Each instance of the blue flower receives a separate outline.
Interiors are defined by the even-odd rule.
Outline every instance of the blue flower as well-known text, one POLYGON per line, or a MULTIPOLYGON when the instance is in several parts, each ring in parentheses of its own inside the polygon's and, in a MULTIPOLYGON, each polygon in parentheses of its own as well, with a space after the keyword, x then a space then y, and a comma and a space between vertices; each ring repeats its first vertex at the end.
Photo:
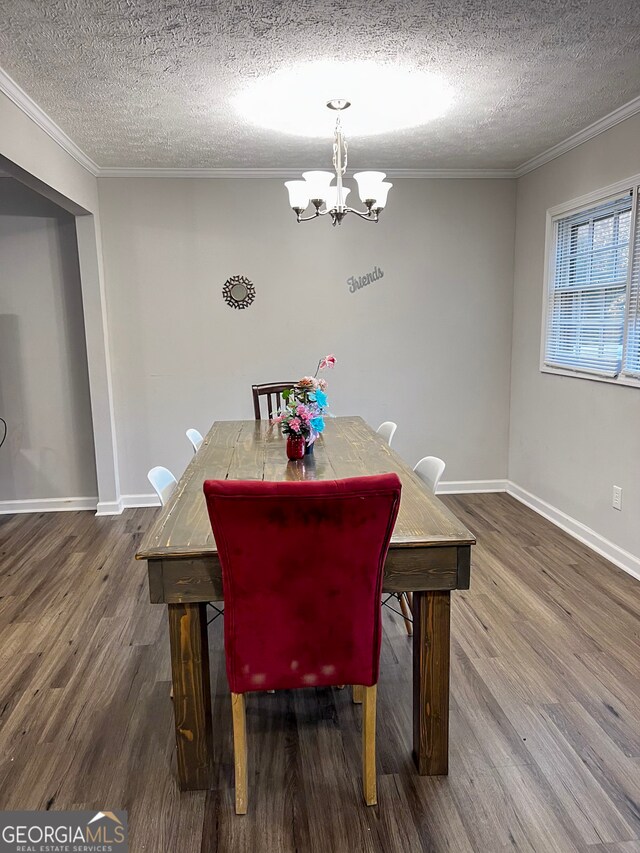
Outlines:
POLYGON ((318 416, 311 419, 310 422, 311 427, 319 433, 323 432, 325 425, 323 417, 318 416))
POLYGON ((326 393, 318 389, 315 393, 315 397, 316 401, 320 407, 326 407, 327 403, 327 397, 326 393))

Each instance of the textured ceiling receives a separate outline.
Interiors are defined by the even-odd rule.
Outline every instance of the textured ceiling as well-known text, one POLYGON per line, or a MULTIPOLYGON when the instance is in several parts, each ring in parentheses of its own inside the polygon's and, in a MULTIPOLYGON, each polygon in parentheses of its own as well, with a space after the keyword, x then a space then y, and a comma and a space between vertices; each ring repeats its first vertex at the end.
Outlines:
POLYGON ((251 80, 292 64, 337 56, 405 65, 442 74, 454 88, 455 102, 446 115, 421 127, 381 136, 349 140, 353 165, 386 168, 509 168, 521 164, 640 94, 640 2, 636 0, 521 0, 506 3, 495 0, 415 0, 226 0, 203 2, 192 0, 0 0, 0 65, 99 166, 234 167, 271 167, 328 166, 328 141, 287 136, 251 126, 237 117, 230 100, 251 80))

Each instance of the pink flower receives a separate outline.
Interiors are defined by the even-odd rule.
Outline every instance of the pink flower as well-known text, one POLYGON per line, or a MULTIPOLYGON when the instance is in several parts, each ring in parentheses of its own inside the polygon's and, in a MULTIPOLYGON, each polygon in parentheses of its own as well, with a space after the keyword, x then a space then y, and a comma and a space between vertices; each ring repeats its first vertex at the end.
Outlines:
POLYGON ((299 404, 296 409, 296 413, 302 420, 307 421, 311 418, 311 414, 307 407, 303 404, 299 404))
POLYGON ((281 423, 283 419, 283 415, 279 415, 277 416, 276 416, 271 419, 271 423, 275 425, 276 424, 281 423))
POLYGON ((322 378, 318 380, 318 387, 321 391, 326 392, 327 388, 327 381, 322 378))
POLYGON ((299 433, 301 425, 301 421, 297 416, 288 421, 289 426, 294 432, 299 433))
POLYGON ((320 362, 319 369, 322 370, 328 368, 333 368, 336 363, 336 358, 334 354, 330 354, 323 358, 320 362))

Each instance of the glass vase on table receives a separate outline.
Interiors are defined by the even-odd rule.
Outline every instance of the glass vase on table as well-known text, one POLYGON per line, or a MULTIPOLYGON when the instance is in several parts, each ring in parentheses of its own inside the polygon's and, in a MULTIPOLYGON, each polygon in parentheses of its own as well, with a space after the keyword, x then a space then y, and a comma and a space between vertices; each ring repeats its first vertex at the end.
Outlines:
POLYGON ((306 444, 304 436, 287 435, 286 450, 287 458, 292 461, 303 459, 305 452, 305 446, 306 444))

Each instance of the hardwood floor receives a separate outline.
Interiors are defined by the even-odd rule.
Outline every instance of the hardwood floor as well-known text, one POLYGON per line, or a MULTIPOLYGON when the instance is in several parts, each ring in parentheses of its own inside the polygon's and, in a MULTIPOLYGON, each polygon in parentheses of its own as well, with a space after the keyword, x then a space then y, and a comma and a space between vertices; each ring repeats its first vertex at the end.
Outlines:
POLYGON ((0 809, 128 809, 131 853, 211 853, 215 851, 431 851, 498 853, 504 851, 623 853, 640 850, 640 584, 506 495, 446 497, 445 502, 477 536, 470 590, 452 593, 451 742, 449 777, 418 777, 411 761, 411 644, 402 619, 386 611, 378 701, 378 806, 366 808, 361 799, 361 705, 353 705, 350 690, 315 689, 248 696, 249 815, 234 814, 232 719, 223 663, 221 619, 210 625, 215 752, 219 772, 214 790, 181 794, 177 791, 165 607, 149 605, 145 565, 132 560, 135 548, 156 510, 130 510, 116 518, 96 518, 89 513, 0 516, 0 809))

